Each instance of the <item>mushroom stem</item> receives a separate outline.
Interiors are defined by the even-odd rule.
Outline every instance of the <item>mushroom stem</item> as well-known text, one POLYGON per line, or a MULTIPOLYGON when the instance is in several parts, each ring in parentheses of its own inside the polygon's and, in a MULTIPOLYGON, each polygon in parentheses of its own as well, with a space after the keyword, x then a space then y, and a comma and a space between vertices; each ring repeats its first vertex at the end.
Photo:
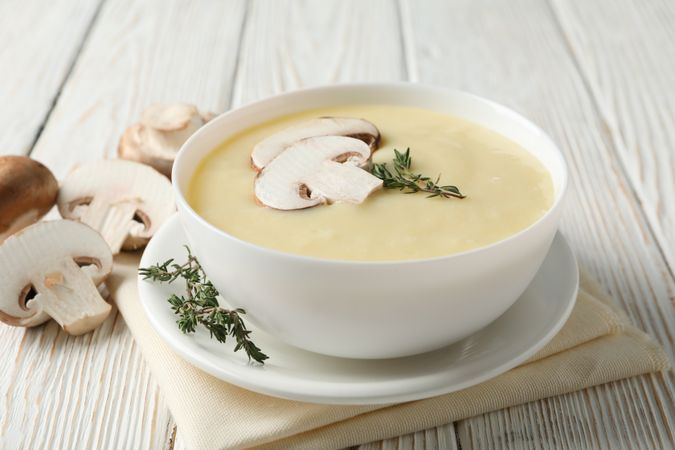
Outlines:
POLYGON ((64 258, 51 265, 49 273, 40 273, 30 279, 37 294, 31 301, 37 303, 41 308, 45 312, 61 325, 65 331, 72 335, 84 334, 100 324, 111 311, 111 305, 104 301, 92 279, 70 258, 64 258))
POLYGON ((138 208, 140 200, 130 199, 119 200, 114 203, 102 196, 98 196, 93 198, 89 206, 80 218, 82 222, 99 231, 102 236, 109 246, 113 254, 119 253, 134 224, 133 218, 138 208))
POLYGON ((165 220, 175 212, 174 196, 170 181, 154 169, 139 163, 117 159, 94 161, 78 166, 66 177, 59 190, 58 207, 63 218, 80 221, 88 225, 102 235, 114 254, 122 250, 134 250, 143 247, 165 220))

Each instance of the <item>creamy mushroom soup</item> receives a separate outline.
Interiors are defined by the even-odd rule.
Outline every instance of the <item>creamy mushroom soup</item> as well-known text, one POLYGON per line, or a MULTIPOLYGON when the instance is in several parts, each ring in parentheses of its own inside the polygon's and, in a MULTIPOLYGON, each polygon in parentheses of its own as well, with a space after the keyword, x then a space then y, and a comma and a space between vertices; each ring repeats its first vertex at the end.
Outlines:
POLYGON ((236 237, 257 245, 300 255, 343 260, 400 260, 443 256, 491 244, 518 232, 538 220, 552 205, 554 193, 551 177, 540 161, 514 142, 486 128, 459 118, 423 109, 385 105, 353 105, 312 110, 279 118, 244 131, 227 140, 205 157, 193 175, 187 194, 188 203, 209 222, 236 237), (403 151, 410 147, 413 171, 435 178, 440 174, 440 183, 458 186, 465 198, 427 198, 424 193, 406 194, 394 189, 378 189, 359 204, 337 203, 287 211, 261 206, 254 195, 255 172, 251 164, 251 151, 258 142, 283 129, 316 118, 326 116, 364 118, 373 123, 381 133, 379 148, 372 157, 374 163, 392 162, 394 148, 403 151))

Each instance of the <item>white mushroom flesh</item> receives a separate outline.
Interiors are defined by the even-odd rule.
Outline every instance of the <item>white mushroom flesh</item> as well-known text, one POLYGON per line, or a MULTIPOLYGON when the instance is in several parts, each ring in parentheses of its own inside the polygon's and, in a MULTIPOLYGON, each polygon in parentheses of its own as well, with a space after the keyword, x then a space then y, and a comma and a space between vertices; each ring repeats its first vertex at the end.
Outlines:
POLYGON ((85 164, 76 168, 66 177, 59 192, 58 205, 61 215, 65 218, 79 220, 100 232, 115 255, 122 249, 135 249, 144 246, 163 222, 171 216, 175 210, 173 192, 169 180, 150 167, 142 164, 123 160, 102 160, 85 164))
POLYGON ((259 142, 254 148, 251 155, 253 167, 257 170, 261 170, 290 146, 300 140, 312 137, 325 136, 340 136, 353 137, 366 143, 372 153, 376 148, 379 141, 379 131, 372 123, 364 119, 344 117, 322 117, 287 128, 276 133, 259 142))
POLYGON ((175 104, 157 104, 149 106, 143 113, 140 123, 133 125, 126 130, 120 141, 118 153, 121 158, 135 161, 150 165, 165 175, 170 176, 172 164, 178 151, 188 138, 214 116, 210 113, 201 114, 194 105, 179 103, 175 104))
POLYGON ((255 194, 259 202, 269 207, 282 210, 290 210, 308 208, 324 203, 341 202, 360 203, 371 193, 382 186, 382 181, 361 168, 369 162, 371 155, 370 146, 358 139, 341 136, 321 136, 301 140, 290 146, 273 160, 259 173, 255 183, 255 194))
POLYGON ((164 158, 174 159, 176 154, 184 142, 206 122, 193 105, 181 104, 172 105, 153 105, 145 110, 140 123, 139 136, 140 142, 148 153, 164 158))
POLYGON ((364 170, 347 163, 340 163, 333 161, 324 161, 317 171, 304 177, 302 181, 310 190, 312 199, 319 199, 323 202, 340 202, 356 204, 361 203, 374 191, 382 186, 382 181, 364 170))
POLYGON ((83 224, 66 220, 38 222, 10 237, 0 247, 0 320, 15 326, 36 326, 53 317, 69 334, 82 334, 98 326, 110 313, 111 307, 100 295, 97 287, 112 270, 112 254, 106 243, 96 231, 83 224))

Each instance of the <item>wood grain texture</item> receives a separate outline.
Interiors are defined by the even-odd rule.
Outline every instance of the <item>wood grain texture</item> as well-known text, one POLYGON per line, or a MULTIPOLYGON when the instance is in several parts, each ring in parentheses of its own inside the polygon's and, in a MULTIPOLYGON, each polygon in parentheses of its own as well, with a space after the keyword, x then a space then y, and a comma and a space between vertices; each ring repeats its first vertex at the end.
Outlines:
MULTIPOLYGON (((119 137, 124 128, 136 119, 142 108, 154 101, 188 101, 207 109, 222 111, 228 104, 244 9, 243 2, 196 2, 150 0, 143 2, 124 0, 105 4, 32 154, 62 178, 75 163, 114 155, 119 137)), ((28 330, 0 326, 0 338, 14 358, 0 358, 0 448, 36 448, 163 449, 172 436, 173 422, 159 390, 152 378, 120 315, 115 308, 110 317, 92 334, 79 337, 68 336, 55 324, 28 330)))
POLYGON ((273 2, 264 0, 251 2, 243 38, 233 97, 233 107, 288 90, 315 85, 344 82, 402 80, 406 76, 401 46, 397 4, 392 0, 373 0, 366 2, 356 0, 340 1, 302 2, 287 0, 273 2))
POLYGON ((31 156, 48 164, 61 177, 74 163, 106 157, 115 157, 119 138, 126 127, 138 119, 141 111, 151 103, 182 101, 198 105, 201 109, 216 112, 223 112, 229 104, 232 79, 236 62, 240 31, 244 15, 244 1, 217 2, 209 1, 192 2, 151 0, 140 2, 126 1, 111 2, 105 5, 96 27, 76 64, 47 125, 31 156))
MULTIPOLYGON (((120 133, 149 102, 183 100, 217 111, 289 89, 333 82, 411 79, 465 89, 500 101, 531 117, 552 135, 568 156, 573 184, 563 227, 582 263, 601 280, 636 323, 658 339, 674 358, 673 280, 662 255, 672 260, 673 201, 666 190, 672 182, 672 131, 666 125, 672 118, 672 63, 665 68, 657 63, 672 59, 672 6, 665 1, 590 4, 552 0, 552 7, 538 0, 323 1, 143 1, 107 1, 86 41, 84 19, 72 16, 65 37, 45 42, 51 53, 35 44, 33 60, 54 71, 39 77, 19 68, 11 75, 16 89, 38 90, 42 95, 27 120, 14 123, 14 112, 0 104, 0 122, 13 131, 0 138, 0 153, 13 142, 30 142, 46 115, 64 77, 69 76, 32 154, 62 176, 77 162, 114 155, 120 133), (621 36, 625 26, 657 31, 621 36), (82 43, 83 49, 70 74, 72 55, 82 43)), ((117 310, 94 334, 76 338, 63 334, 54 323, 32 331, 0 326, 0 337, 12 358, 0 358, 0 448, 145 448, 184 449, 181 437, 117 310)), ((362 446, 366 449, 456 449, 458 440, 463 449, 502 448, 669 448, 675 440, 673 372, 636 378, 494 412, 445 426, 362 446)), ((31 25, 29 16, 10 26, 3 12, 9 3, 0 4, 0 38, 8 30, 25 30, 31 25)), ((53 1, 63 11, 88 11, 93 18, 96 2, 53 1)), ((6 64, 6 47, 0 47, 0 68, 6 64)), ((38 17, 46 28, 58 19, 38 17)))
POLYGON ((2 129, 0 136, 0 154, 24 154, 28 153, 58 94, 60 88, 78 54, 81 45, 98 8, 100 0, 56 0, 47 2, 40 0, 7 0, 0 3, 0 98, 4 104, 0 108, 0 122, 2 129))
POLYGON ((387 439, 382 441, 365 444, 352 448, 352 450, 458 450, 454 424, 447 424, 447 425, 417 432, 395 438, 387 439))
MULTIPOLYGON (((524 113, 547 130, 560 145, 568 160, 572 185, 562 227, 581 263, 597 277, 627 312, 634 322, 661 342, 673 358, 674 317, 672 307, 673 281, 660 250, 640 209, 640 203, 621 167, 623 163, 612 140, 608 135, 591 96, 562 35, 551 9, 544 3, 532 0, 506 1, 454 1, 415 1, 415 8, 403 1, 404 17, 410 18, 406 40, 410 40, 416 73, 411 75, 422 81, 464 89, 496 100, 524 113)), ((666 447, 673 442, 673 387, 671 374, 646 376, 481 416, 461 422, 456 425, 463 448, 523 448, 527 442, 554 448, 594 447, 592 440, 602 436, 601 448, 635 444, 627 438, 642 439, 645 446, 666 447), (532 408, 537 414, 524 413, 532 408)))
MULTIPOLYGON (((655 398, 654 392, 644 391, 644 384, 639 380, 623 380, 595 388, 508 408, 459 422, 456 427, 459 439, 464 449, 492 449, 496 448, 515 449, 597 449, 616 448, 647 449, 668 448, 673 441, 673 433, 666 422, 654 412, 656 408, 649 400, 655 398)), ((665 383, 656 379, 655 383, 665 383)))
POLYGON ((159 448, 165 439, 165 428, 170 419, 165 405, 121 318, 115 310, 110 318, 92 334, 80 337, 67 336, 55 323, 26 331, 3 326, 0 330, 0 338, 12 347, 16 356, 9 367, 2 367, 0 415, 0 448, 159 448))
POLYGON ((565 0, 552 0, 554 11, 598 110, 611 142, 639 200, 672 271, 675 267, 675 91, 672 86, 675 79, 675 3, 668 0, 639 1, 631 0, 610 1, 606 0, 589 2, 565 0))

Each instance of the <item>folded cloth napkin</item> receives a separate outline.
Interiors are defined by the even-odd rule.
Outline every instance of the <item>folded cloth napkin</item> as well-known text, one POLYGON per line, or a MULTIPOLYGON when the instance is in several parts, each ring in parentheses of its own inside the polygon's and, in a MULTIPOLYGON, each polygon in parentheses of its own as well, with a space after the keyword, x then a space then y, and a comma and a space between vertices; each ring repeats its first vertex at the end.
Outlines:
POLYGON ((528 362, 484 383, 456 392, 428 399, 393 405, 349 406, 320 405, 280 399, 258 394, 221 381, 190 365, 175 354, 152 329, 138 300, 137 287, 138 255, 119 255, 108 283, 109 290, 161 388, 187 448, 192 450, 238 448, 328 449, 345 447, 414 432, 487 412, 632 376, 667 369, 668 362, 663 350, 642 332, 629 324, 626 318, 587 276, 582 276, 582 284, 577 303, 568 321, 556 337, 528 362))

